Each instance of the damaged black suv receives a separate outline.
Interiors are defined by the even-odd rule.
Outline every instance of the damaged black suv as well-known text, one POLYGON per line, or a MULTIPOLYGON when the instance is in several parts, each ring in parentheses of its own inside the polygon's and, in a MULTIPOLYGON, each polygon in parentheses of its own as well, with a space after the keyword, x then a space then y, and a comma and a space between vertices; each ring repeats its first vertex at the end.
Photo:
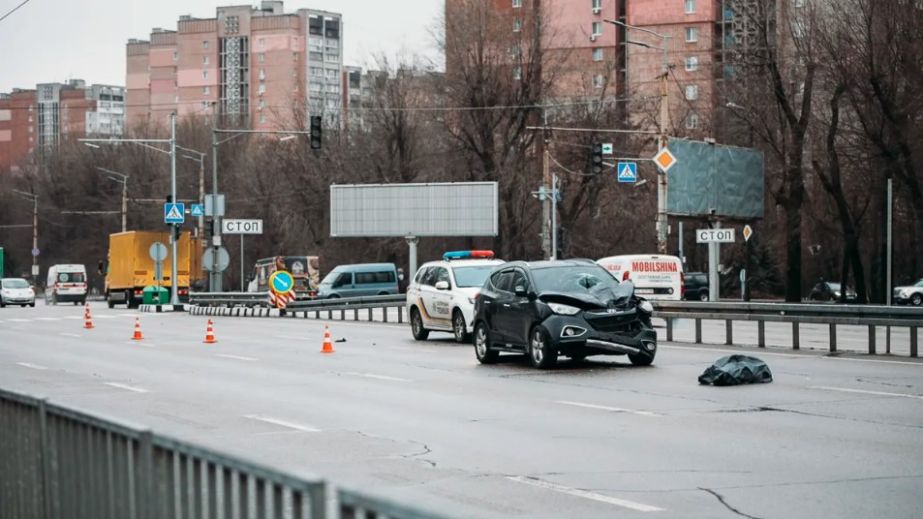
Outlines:
POLYGON ((477 359, 484 364, 495 362, 500 352, 525 353, 533 367, 548 368, 554 365, 560 354, 579 360, 591 355, 627 355, 633 365, 650 365, 653 361, 657 350, 656 335, 651 323, 652 304, 634 294, 634 285, 629 281, 620 283, 603 268, 588 260, 566 260, 562 261, 520 262, 507 263, 486 281, 475 302, 475 328, 473 339, 477 359))

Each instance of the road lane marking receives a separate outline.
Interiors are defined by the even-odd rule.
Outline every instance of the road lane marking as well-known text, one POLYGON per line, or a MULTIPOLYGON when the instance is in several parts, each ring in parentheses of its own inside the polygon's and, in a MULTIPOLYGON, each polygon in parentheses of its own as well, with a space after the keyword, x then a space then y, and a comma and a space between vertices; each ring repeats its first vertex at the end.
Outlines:
POLYGON ((228 354, 217 354, 214 356, 225 358, 238 360, 245 361, 256 361, 259 359, 251 357, 228 354))
POLYGON ((40 321, 58 321, 62 319, 63 318, 55 317, 38 317, 34 319, 40 321))
POLYGON ((278 419, 259 415, 245 415, 244 417, 248 419, 260 421, 304 432, 320 432, 320 429, 309 426, 278 419))
POLYGON ((79 334, 62 332, 58 334, 65 337, 80 338, 83 336, 79 334))
POLYGON ((17 323, 31 322, 31 320, 29 319, 16 318, 12 318, 7 320, 10 322, 19 322, 17 323))
POLYGON ((923 396, 919 395, 899 393, 864 390, 857 389, 826 386, 809 386, 808 389, 813 389, 839 392, 863 394, 882 396, 899 397, 923 400, 923 396))
POLYGON ((44 366, 36 364, 25 362, 17 362, 16 364, 20 366, 32 369, 39 370, 46 370, 50 368, 48 368, 44 366))
POLYGON ((141 388, 115 382, 105 382, 104 384, 111 387, 122 389, 133 392, 140 393, 148 393, 148 390, 141 388))
POLYGON ((655 512, 664 511, 664 509, 655 506, 617 498, 605 495, 564 486, 534 478, 518 476, 507 476, 507 479, 516 482, 579 497, 609 504, 641 512, 655 512))
POLYGON ((653 412, 606 406, 594 404, 569 401, 556 401, 555 403, 572 406, 605 411, 614 412, 625 413, 651 417, 662 416, 653 412))
MULTIPOLYGON (((664 345, 660 345, 659 349, 671 349, 684 350, 703 351, 734 354, 742 351, 740 347, 731 346, 725 349, 690 346, 664 345)), ((767 352, 761 350, 757 352, 760 355, 790 358, 814 358, 818 355, 803 354, 801 355, 795 354, 790 354, 767 352)), ((750 352, 750 350, 742 350, 745 352, 750 352)), ((757 353, 755 350, 750 353, 757 353)))
POLYGON ((389 381, 400 382, 412 382, 412 380, 403 378, 387 376, 383 375, 379 375, 371 373, 349 372, 344 372, 340 374, 351 376, 354 376, 373 379, 389 381))
POLYGON ((66 316, 62 318, 64 319, 71 320, 81 320, 85 318, 81 316, 66 316))
POLYGON ((891 364, 910 365, 919 367, 923 367, 923 363, 919 362, 900 361, 892 360, 885 360, 869 359, 859 358, 839 357, 825 356, 819 357, 823 359, 846 361, 861 362, 874 363, 891 364))

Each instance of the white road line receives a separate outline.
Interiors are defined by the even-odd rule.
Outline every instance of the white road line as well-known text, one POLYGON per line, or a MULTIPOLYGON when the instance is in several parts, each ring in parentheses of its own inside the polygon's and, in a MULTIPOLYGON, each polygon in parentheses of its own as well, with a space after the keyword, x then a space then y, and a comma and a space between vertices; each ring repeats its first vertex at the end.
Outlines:
POLYGON ((46 370, 50 368, 48 368, 44 366, 36 364, 25 362, 17 362, 16 364, 20 366, 32 369, 39 370, 46 370))
POLYGON ((641 512, 655 512, 664 511, 664 509, 655 506, 612 497, 605 495, 573 488, 533 478, 518 476, 508 476, 507 479, 515 482, 529 485, 570 495, 601 502, 641 512))
POLYGON ((594 404, 569 401, 556 401, 555 403, 572 406, 605 411, 625 413, 651 417, 662 416, 653 412, 606 406, 594 404))
POLYGON ((883 396, 907 398, 923 400, 923 396, 919 395, 899 393, 886 392, 845 388, 825 386, 808 386, 809 389, 832 391, 849 393, 866 394, 870 395, 883 396))
POLYGON ((83 336, 79 334, 62 332, 58 334, 65 337, 79 338, 83 336))
POLYGON ((62 318, 64 319, 71 320, 81 320, 85 318, 81 316, 66 316, 62 318))
POLYGON ((823 356, 819 358, 830 360, 859 362, 889 364, 910 365, 912 366, 923 367, 923 362, 898 361, 894 360, 887 360, 867 359, 861 358, 839 357, 823 356))
POLYGON ((251 357, 228 354, 217 354, 214 356, 225 358, 238 360, 245 361, 256 361, 259 359, 251 357))
POLYGON ((403 378, 387 376, 383 375, 379 375, 371 373, 349 372, 344 372, 340 374, 351 376, 354 376, 367 378, 381 380, 399 382, 412 382, 412 380, 403 378))
POLYGON ((7 320, 10 322, 16 322, 21 323, 28 322, 32 321, 30 319, 12 318, 7 320))
MULTIPOLYGON (((734 354, 735 353, 758 353, 748 349, 736 348, 733 346, 723 349, 692 346, 660 345, 658 349, 670 349, 685 350, 702 351, 724 353, 734 354)), ((789 354, 768 352, 760 350, 758 352, 759 355, 791 358, 813 358, 817 355, 804 354, 800 355, 796 354, 789 354)))
POLYGON ((40 321, 58 321, 63 319, 59 317, 38 317, 34 319, 40 321))
POLYGON ((98 319, 110 319, 120 317, 117 315, 96 315, 98 316, 94 316, 98 319))
POLYGON ((281 426, 304 432, 320 432, 320 429, 305 425, 293 423, 287 421, 264 416, 258 415, 246 415, 243 417, 250 419, 281 426))
POLYGON ((104 384, 111 387, 122 389, 138 393, 148 393, 148 390, 141 388, 115 382, 105 382, 104 384))

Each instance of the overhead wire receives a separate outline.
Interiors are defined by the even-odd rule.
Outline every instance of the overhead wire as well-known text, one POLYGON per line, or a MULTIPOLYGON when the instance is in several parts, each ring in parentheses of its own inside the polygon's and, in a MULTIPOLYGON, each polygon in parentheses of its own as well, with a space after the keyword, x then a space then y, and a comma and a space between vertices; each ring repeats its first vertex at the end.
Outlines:
POLYGON ((11 15, 19 9, 31 1, 32 0, 24 0, 24 1, 6 13, 2 16, 0 16, 0 21, 2 21, 11 15))

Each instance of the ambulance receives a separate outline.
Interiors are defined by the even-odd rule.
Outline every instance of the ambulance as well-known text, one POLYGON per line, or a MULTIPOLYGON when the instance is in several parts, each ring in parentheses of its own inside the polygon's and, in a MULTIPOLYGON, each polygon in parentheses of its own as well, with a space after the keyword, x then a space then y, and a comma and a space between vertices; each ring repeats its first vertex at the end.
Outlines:
POLYGON ((679 257, 664 255, 623 255, 598 259, 597 263, 605 268, 619 281, 626 281, 631 280, 635 286, 635 293, 649 300, 670 300, 679 301, 683 299, 684 283, 684 275, 682 262, 679 257))

